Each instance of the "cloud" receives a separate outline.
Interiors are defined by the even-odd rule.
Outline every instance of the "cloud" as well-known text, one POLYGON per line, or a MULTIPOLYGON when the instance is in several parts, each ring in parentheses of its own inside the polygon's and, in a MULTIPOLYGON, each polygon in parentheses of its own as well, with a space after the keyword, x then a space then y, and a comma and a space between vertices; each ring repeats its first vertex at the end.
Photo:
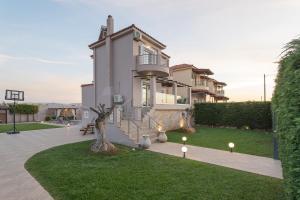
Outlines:
POLYGON ((34 57, 23 57, 13 56, 5 54, 0 54, 0 63, 3 62, 5 62, 11 60, 19 60, 24 61, 24 60, 37 62, 47 64, 51 64, 68 65, 74 65, 75 63, 63 61, 55 60, 51 60, 42 58, 34 57))

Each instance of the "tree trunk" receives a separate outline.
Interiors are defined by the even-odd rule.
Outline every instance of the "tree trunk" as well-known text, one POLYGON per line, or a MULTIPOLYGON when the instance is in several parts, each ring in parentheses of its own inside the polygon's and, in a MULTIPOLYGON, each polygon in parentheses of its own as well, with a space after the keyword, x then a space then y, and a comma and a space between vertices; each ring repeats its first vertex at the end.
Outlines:
POLYGON ((98 110, 91 107, 90 109, 96 113, 98 114, 98 116, 95 122, 96 132, 95 130, 96 140, 92 145, 91 147, 91 151, 98 153, 99 152, 114 153, 118 150, 117 149, 110 141, 106 139, 106 123, 111 113, 113 112, 114 106, 107 111, 105 111, 105 105, 103 104, 99 104, 98 109, 98 110))

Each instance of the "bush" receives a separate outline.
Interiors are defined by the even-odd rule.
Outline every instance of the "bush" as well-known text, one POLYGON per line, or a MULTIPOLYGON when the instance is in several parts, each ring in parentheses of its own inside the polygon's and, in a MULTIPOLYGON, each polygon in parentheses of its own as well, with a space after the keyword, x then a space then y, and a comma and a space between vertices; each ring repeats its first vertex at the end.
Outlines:
POLYGON ((287 199, 300 199, 300 37, 286 45, 285 55, 281 59, 279 63, 279 69, 276 81, 276 85, 272 103, 273 109, 275 113, 276 125, 276 131, 279 142, 280 158, 281 158, 283 170, 285 191, 287 199))
MULTIPOLYGON (((15 113, 20 114, 34 114, 38 113, 38 107, 37 105, 23 104, 16 104, 15 111, 15 113)), ((14 110, 13 104, 9 104, 9 109, 10 113, 13 113, 13 108, 14 110)))
POLYGON ((45 121, 50 121, 51 119, 51 117, 50 116, 46 116, 45 119, 45 121))
POLYGON ((264 129, 268 130, 272 128, 272 121, 271 106, 270 102, 240 102, 236 103, 201 103, 195 104, 195 123, 198 124, 208 125, 215 126, 224 126, 241 128, 244 127, 248 127, 252 129, 264 129))

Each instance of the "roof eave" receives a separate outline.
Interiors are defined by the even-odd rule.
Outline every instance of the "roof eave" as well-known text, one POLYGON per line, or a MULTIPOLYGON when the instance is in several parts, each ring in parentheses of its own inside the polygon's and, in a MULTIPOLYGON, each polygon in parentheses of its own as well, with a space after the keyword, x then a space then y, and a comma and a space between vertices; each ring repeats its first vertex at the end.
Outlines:
MULTIPOLYGON (((166 45, 160 42, 154 38, 150 35, 145 32, 137 27, 133 24, 132 25, 118 31, 110 35, 111 39, 115 39, 133 31, 138 31, 142 33, 143 37, 144 37, 151 42, 158 46, 162 49, 165 49, 166 47, 166 45)), ((99 40, 87 46, 91 49, 95 48, 104 44, 105 44, 105 39, 101 39, 103 40, 99 40)), ((168 56, 166 53, 165 55, 168 57, 168 56)))

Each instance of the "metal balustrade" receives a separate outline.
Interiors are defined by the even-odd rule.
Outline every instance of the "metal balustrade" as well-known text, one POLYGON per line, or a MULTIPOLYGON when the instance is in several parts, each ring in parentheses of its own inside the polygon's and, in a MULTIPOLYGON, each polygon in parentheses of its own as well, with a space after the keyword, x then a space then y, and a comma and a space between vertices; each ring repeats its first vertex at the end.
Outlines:
POLYGON ((158 55, 152 54, 145 54, 141 55, 138 55, 137 58, 137 63, 138 65, 151 64, 159 64, 158 61, 158 55))

